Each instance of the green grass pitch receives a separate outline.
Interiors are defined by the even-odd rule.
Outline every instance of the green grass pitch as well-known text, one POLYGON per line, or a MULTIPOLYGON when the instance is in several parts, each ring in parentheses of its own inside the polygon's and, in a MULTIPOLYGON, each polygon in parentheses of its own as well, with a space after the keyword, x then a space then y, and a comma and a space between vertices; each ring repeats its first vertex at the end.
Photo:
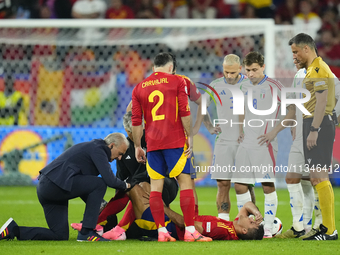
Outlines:
MULTIPOLYGON (((172 254, 263 254, 302 254, 308 252, 315 254, 339 254, 340 245, 340 241, 302 241, 297 239, 291 240, 279 240, 273 239, 258 241, 214 241, 210 243, 185 243, 180 241, 173 243, 142 242, 137 240, 102 242, 104 243, 81 243, 76 241, 77 231, 70 229, 70 241, 0 241, 0 255, 29 254, 65 254, 69 255, 102 254, 131 254, 135 255, 172 254)), ((24 226, 35 226, 46 227, 43 211, 37 199, 35 187, 0 187, 0 226, 11 216, 18 224, 24 226)), ((206 214, 217 215, 216 204, 215 206, 216 191, 216 187, 203 187, 197 189, 199 200, 199 211, 201 215, 206 214)), ((282 189, 277 191, 279 202, 277 215, 283 223, 283 230, 290 228, 291 222, 291 217, 289 201, 289 195, 287 190, 282 189)), ((81 221, 84 209, 84 204, 80 199, 70 200, 69 211, 69 223, 81 221)), ((340 222, 340 204, 339 200, 340 194, 340 188, 334 188, 335 196, 335 208, 336 224, 339 230, 340 222)), ((264 198, 262 189, 256 187, 257 205, 262 213, 265 204, 263 204, 264 198)), ((232 205, 230 216, 235 217, 237 212, 235 192, 232 188, 230 196, 232 205)), ((175 211, 180 212, 178 197, 171 206, 175 211)), ((104 199, 109 200, 114 194, 114 190, 109 188, 104 199)), ((121 219, 122 214, 119 214, 117 218, 121 219)))

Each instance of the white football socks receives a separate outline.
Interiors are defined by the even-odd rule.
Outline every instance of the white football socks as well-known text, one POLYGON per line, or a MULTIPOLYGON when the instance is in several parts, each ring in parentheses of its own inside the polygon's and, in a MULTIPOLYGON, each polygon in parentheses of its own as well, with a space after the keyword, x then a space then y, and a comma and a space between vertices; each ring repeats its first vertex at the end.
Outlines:
POLYGON ((320 206, 318 193, 314 187, 315 202, 314 209, 314 211, 315 219, 313 227, 314 229, 318 229, 320 225, 321 223, 322 225, 322 216, 320 206))
POLYGON ((303 201, 304 199, 302 187, 301 183, 296 183, 298 184, 287 184, 287 186, 290 196, 290 202, 291 210, 293 218, 293 226, 296 231, 301 231, 304 229, 303 226, 303 201))
POLYGON ((310 231, 312 227, 312 223, 313 211, 315 199, 313 186, 309 180, 301 180, 301 184, 303 191, 304 196, 303 209, 303 224, 304 228, 306 231, 306 233, 310 231))
POLYGON ((272 232, 273 225, 276 214, 278 204, 278 200, 276 191, 273 192, 268 194, 264 194, 265 198, 265 205, 264 228, 265 230, 269 230, 272 232))
POLYGON ((237 202, 238 211, 240 211, 240 210, 243 206, 243 205, 249 201, 251 201, 251 196, 249 190, 246 193, 242 194, 236 194, 237 202))

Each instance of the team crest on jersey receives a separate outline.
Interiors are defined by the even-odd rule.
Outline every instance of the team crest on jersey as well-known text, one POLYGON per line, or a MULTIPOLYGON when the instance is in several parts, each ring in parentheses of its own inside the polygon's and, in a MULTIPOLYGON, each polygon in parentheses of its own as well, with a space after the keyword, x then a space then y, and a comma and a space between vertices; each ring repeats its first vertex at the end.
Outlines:
POLYGON ((319 68, 317 67, 316 66, 315 70, 318 74, 319 71, 319 68))
POLYGON ((261 88, 260 94, 260 98, 261 100, 265 99, 265 95, 266 91, 262 89, 261 88))

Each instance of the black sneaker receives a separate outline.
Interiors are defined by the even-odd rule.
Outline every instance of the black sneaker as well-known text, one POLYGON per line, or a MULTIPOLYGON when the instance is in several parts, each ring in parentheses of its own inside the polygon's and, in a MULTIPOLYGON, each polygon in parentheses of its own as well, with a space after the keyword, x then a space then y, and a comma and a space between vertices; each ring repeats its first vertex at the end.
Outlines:
POLYGON ((14 220, 12 219, 14 218, 9 218, 5 224, 1 227, 0 232, 1 233, 0 240, 5 240, 3 239, 12 240, 16 236, 15 233, 16 229, 18 232, 18 226, 14 220))
POLYGON ((77 241, 82 242, 86 242, 103 241, 111 241, 109 240, 104 238, 99 235, 94 231, 90 231, 89 233, 84 235, 79 232, 78 234, 77 241))
POLYGON ((330 235, 326 234, 326 233, 328 229, 322 224, 320 224, 320 227, 318 232, 311 236, 303 239, 301 240, 316 240, 320 241, 329 240, 336 240, 338 239, 338 235, 337 230, 333 230, 335 231, 330 235))

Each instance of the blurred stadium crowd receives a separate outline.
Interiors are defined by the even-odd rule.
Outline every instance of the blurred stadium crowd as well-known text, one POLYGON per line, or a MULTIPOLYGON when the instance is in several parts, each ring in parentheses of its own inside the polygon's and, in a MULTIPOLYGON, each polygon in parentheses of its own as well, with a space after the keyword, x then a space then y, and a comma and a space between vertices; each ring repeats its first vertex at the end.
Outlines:
POLYGON ((171 19, 192 18, 202 19, 207 18, 211 19, 218 18, 240 18, 244 19, 251 18, 274 18, 276 24, 293 24, 299 26, 309 26, 318 29, 318 47, 320 56, 324 58, 328 64, 338 66, 340 65, 340 43, 339 22, 340 0, 302 0, 298 1, 294 0, 0 0, 0 18, 25 19, 69 19, 73 18, 78 19, 86 18, 95 19, 156 19, 160 18, 171 19))
POLYGON ((321 24, 334 32, 338 27, 338 17, 340 5, 340 0, 230 0, 0 0, 1 18, 29 19, 45 18, 95 18, 118 19, 127 19, 140 18, 144 19, 161 18, 240 18, 275 18, 276 24, 298 24, 302 22, 317 24, 321 27, 321 24))

